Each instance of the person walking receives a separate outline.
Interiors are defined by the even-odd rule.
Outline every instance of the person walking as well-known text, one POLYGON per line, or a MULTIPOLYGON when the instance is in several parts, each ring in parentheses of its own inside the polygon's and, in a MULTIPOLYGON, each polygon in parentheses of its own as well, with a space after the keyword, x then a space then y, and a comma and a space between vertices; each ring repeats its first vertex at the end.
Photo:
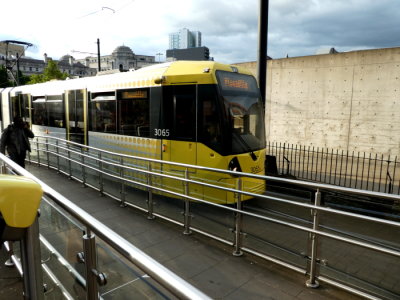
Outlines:
POLYGON ((23 121, 20 116, 15 116, 13 120, 13 124, 10 124, 3 132, 1 136, 0 145, 0 152, 4 154, 6 150, 11 159, 19 165, 25 168, 26 151, 31 151, 29 139, 27 138, 33 138, 34 136, 33 132, 29 128, 27 123, 23 121))

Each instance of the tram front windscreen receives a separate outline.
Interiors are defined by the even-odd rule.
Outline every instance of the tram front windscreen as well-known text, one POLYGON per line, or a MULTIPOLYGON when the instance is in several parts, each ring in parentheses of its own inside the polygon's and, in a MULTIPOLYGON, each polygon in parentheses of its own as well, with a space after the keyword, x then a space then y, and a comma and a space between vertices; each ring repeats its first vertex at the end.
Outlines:
POLYGON ((230 129, 228 131, 231 136, 231 154, 237 154, 255 151, 265 148, 265 133, 264 108, 261 100, 261 96, 254 76, 223 71, 217 71, 217 77, 221 95, 224 101, 225 113, 227 117, 226 123, 230 129))

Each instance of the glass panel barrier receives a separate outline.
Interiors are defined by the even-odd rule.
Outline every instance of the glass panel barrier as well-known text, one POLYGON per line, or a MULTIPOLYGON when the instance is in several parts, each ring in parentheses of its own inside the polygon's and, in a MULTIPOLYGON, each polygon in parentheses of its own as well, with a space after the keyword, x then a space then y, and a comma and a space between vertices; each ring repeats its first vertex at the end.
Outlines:
POLYGON ((101 240, 97 239, 98 267, 99 270, 107 275, 107 284, 101 287, 100 288, 100 294, 103 299, 176 299, 168 292, 146 274, 138 268, 130 267, 130 264, 114 251, 106 246, 101 240))
POLYGON ((82 244, 83 229, 69 216, 63 213, 53 205, 46 201, 42 201, 41 208, 41 214, 39 220, 40 233, 42 237, 42 244, 41 249, 43 265, 51 271, 53 275, 62 285, 65 290, 76 299, 85 299, 85 293, 82 278, 84 278, 84 264, 77 262, 77 254, 83 251, 82 244))

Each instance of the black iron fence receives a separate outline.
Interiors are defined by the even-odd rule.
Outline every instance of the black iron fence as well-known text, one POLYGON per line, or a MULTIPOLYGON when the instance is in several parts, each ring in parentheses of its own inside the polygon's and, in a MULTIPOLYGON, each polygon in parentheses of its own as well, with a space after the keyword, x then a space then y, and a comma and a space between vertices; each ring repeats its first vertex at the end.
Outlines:
MULTIPOLYGON (((278 175, 293 176, 299 179, 312 181, 365 190, 395 194, 400 194, 400 163, 397 156, 393 157, 380 154, 330 149, 273 142, 267 142, 267 155, 276 157, 272 160, 274 164, 276 159, 276 171, 278 175)), ((267 166, 267 170, 271 170, 271 166, 267 166)))

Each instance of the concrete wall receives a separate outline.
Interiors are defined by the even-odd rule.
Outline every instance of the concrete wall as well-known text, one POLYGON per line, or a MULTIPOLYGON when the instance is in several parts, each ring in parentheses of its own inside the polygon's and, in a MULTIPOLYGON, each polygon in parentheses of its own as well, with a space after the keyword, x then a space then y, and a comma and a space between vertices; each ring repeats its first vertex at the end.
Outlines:
MULTIPOLYGON (((383 49, 359 51, 352 52, 281 59, 268 61, 267 72, 267 92, 266 109, 267 141, 340 149, 358 152, 377 153, 394 156, 400 154, 400 48, 383 49)), ((248 68, 256 74, 256 66, 254 62, 239 64, 248 68)))

